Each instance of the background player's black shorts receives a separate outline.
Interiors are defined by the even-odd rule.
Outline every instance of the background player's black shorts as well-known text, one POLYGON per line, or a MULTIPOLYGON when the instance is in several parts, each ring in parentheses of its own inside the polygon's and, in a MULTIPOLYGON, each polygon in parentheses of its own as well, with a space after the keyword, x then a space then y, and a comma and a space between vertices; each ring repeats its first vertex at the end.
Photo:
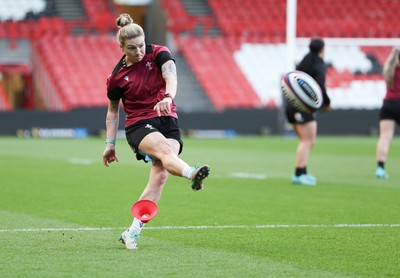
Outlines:
POLYGON ((306 113, 299 110, 290 105, 286 105, 285 111, 286 109, 286 117, 289 123, 294 124, 302 124, 316 120, 316 118, 315 113, 306 113))
POLYGON ((177 140, 180 145, 179 155, 182 151, 183 147, 183 142, 181 139, 181 135, 177 119, 173 117, 167 116, 163 116, 139 121, 136 123, 125 128, 126 137, 129 144, 135 153, 137 160, 143 160, 146 162, 145 158, 145 154, 138 149, 138 146, 145 136, 153 132, 159 132, 163 134, 166 138, 171 138, 177 140))
POLYGON ((386 100, 384 100, 383 104, 380 110, 380 120, 388 119, 392 120, 395 120, 398 125, 400 125, 400 101, 386 100))

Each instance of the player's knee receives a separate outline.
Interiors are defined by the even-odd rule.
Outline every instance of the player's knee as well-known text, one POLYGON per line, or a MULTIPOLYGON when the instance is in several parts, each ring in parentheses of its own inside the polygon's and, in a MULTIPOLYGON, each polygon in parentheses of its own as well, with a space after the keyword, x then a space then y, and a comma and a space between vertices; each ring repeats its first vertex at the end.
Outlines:
POLYGON ((173 155, 175 154, 173 150, 172 146, 168 141, 164 141, 159 144, 159 154, 161 157, 166 156, 173 155))

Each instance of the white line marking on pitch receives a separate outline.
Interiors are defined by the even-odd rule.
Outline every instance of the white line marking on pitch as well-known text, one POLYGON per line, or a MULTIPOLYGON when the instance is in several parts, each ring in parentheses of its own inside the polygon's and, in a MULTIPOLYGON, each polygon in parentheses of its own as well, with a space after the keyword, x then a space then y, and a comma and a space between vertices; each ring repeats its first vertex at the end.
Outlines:
MULTIPOLYGON (((240 225, 210 226, 165 226, 145 227, 146 230, 160 230, 183 229, 268 229, 279 228, 283 229, 296 228, 366 228, 387 227, 391 227, 396 228, 400 227, 400 224, 333 224, 329 225, 323 224, 297 224, 292 225, 280 224, 273 224, 269 225, 256 225, 252 226, 240 225)), ((0 232, 39 232, 62 231, 101 231, 114 230, 127 229, 123 227, 102 227, 104 228, 96 227, 83 227, 81 228, 41 228, 7 229, 0 229, 0 232)))
POLYGON ((265 174, 261 174, 245 173, 235 172, 230 174, 230 177, 238 178, 255 179, 266 179, 267 177, 267 175, 265 174))

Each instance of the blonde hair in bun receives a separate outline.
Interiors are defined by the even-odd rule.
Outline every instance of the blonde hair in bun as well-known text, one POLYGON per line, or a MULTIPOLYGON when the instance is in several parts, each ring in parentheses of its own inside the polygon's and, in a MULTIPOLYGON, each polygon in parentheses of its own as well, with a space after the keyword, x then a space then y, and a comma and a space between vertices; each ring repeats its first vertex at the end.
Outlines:
POLYGON ((116 20, 116 25, 117 25, 119 29, 117 35, 117 40, 122 47, 127 39, 132 39, 141 36, 145 37, 144 36, 144 32, 141 26, 135 23, 134 22, 132 18, 129 14, 124 13, 119 16, 116 20))
POLYGON ((130 15, 125 13, 123 14, 122 14, 116 19, 116 23, 119 28, 121 28, 129 24, 134 23, 134 22, 130 15))

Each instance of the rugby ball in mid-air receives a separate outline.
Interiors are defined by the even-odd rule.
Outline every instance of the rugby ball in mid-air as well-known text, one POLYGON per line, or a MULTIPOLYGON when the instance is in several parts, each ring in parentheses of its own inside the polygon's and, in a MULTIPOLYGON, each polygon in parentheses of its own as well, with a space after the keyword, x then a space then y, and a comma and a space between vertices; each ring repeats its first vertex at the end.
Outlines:
POLYGON ((316 112, 322 105, 323 100, 321 88, 315 80, 311 76, 304 72, 300 71, 288 71, 282 78, 281 85, 283 94, 290 104, 296 108, 304 112, 311 113, 316 112))

